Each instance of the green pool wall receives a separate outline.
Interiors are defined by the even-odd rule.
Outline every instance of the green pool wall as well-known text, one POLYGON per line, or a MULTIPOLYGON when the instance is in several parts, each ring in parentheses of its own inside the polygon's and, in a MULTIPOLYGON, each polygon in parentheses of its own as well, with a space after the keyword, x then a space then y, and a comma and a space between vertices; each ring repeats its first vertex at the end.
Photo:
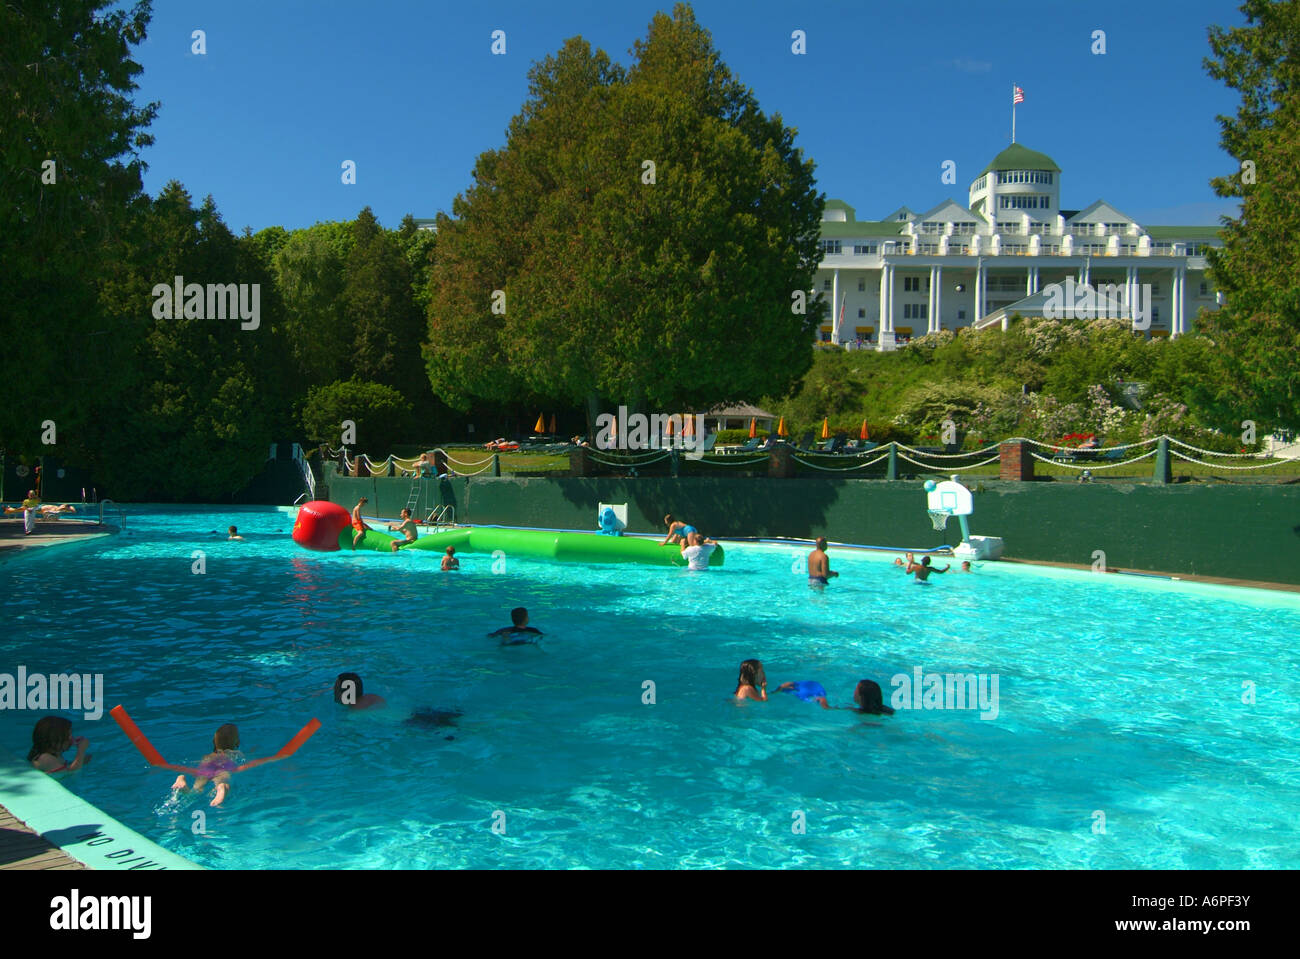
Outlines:
MULTIPOLYGON (((1092 565, 1100 549, 1109 568, 1158 571, 1300 585, 1300 485, 1241 485, 1025 482, 975 481, 972 534, 1002 536, 1007 559, 1092 565)), ((480 477, 420 480, 419 515, 439 505, 452 505, 458 523, 595 530, 596 503, 627 503, 629 532, 663 531, 663 514, 670 512, 711 536, 824 537, 834 541, 882 546, 924 548, 957 543, 961 538, 954 520, 942 534, 931 527, 921 481, 737 478, 495 478, 480 477)), ((361 495, 369 496, 368 513, 394 517, 407 503, 413 480, 381 477, 355 478, 330 475, 327 484, 328 498, 350 509, 361 495)))

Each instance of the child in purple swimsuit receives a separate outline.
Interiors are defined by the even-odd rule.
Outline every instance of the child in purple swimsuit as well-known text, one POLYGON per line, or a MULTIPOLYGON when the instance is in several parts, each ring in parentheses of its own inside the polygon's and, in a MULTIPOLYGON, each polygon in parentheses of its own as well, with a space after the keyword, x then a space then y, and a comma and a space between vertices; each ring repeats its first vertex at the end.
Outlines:
MULTIPOLYGON (((213 752, 204 757, 196 772, 193 788, 193 792, 202 792, 210 780, 215 782, 215 795, 210 805, 214 807, 219 806, 224 802, 230 788, 230 775, 239 764, 236 754, 239 746, 238 728, 233 724, 225 724, 218 729, 213 738, 213 752)), ((172 785, 173 790, 187 790, 185 777, 182 773, 172 785)))

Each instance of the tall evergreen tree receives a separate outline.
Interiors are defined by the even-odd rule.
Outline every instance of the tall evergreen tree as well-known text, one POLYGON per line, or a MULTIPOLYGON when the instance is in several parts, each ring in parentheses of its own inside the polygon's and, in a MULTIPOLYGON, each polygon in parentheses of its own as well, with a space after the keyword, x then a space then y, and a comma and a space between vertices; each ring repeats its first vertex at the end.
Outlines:
POLYGON ((429 371, 436 389, 462 406, 474 399, 505 401, 528 393, 578 402, 598 394, 618 402, 649 403, 666 410, 786 390, 808 368, 814 301, 803 315, 792 311, 792 296, 812 286, 822 199, 814 190, 812 172, 779 116, 765 117, 750 91, 733 78, 687 4, 678 4, 671 18, 657 14, 630 70, 622 70, 577 37, 530 71, 530 98, 511 124, 506 148, 479 157, 473 186, 453 207, 456 218, 440 218, 430 316, 429 371))
POLYGON ((105 322, 98 301, 99 283, 113 272, 114 241, 128 232, 143 203, 139 151, 153 141, 145 131, 158 111, 156 103, 138 107, 131 99, 141 67, 131 59, 131 47, 143 41, 151 14, 149 2, 105 12, 116 5, 108 0, 8 0, 0 6, 0 180, 5 186, 0 209, 0 263, 4 264, 0 309, 7 347, 0 355, 0 445, 16 451, 64 453, 86 442, 85 429, 100 418, 104 406, 127 389, 129 367, 112 361, 131 350, 121 333, 105 322), (42 421, 55 420, 59 443, 52 449, 39 445, 42 421))
POLYGON ((1231 29, 1212 27, 1209 41, 1215 57, 1205 59, 1208 73, 1242 95, 1236 117, 1219 116, 1224 150, 1237 160, 1237 171, 1212 181, 1218 195, 1242 198, 1241 216, 1225 220, 1225 247, 1208 254, 1216 285, 1227 295, 1224 308, 1207 316, 1201 327, 1216 344, 1219 370, 1205 389, 1221 426, 1236 433, 1243 419, 1254 420, 1261 431, 1278 427, 1300 428, 1300 250, 1294 239, 1300 235, 1300 1, 1247 0, 1241 8, 1248 25, 1231 29))

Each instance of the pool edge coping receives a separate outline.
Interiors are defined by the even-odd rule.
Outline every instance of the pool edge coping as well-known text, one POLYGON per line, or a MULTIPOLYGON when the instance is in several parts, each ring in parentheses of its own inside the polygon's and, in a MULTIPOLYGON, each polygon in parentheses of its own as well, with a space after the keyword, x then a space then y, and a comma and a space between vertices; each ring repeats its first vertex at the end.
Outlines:
POLYGON ((91 869, 101 871, 167 870, 205 870, 203 866, 162 847, 74 793, 51 775, 37 770, 7 751, 0 750, 0 803, 18 820, 66 855, 91 869), (80 830, 74 838, 63 834, 80 830))

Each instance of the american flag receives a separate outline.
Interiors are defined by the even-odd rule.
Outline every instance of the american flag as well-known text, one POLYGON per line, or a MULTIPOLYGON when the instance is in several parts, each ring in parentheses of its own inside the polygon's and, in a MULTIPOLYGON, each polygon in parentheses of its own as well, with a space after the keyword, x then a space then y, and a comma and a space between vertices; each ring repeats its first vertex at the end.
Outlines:
POLYGON ((1013 101, 1013 105, 1024 102, 1024 96, 1022 88, 1015 86, 1014 88, 1013 101))

